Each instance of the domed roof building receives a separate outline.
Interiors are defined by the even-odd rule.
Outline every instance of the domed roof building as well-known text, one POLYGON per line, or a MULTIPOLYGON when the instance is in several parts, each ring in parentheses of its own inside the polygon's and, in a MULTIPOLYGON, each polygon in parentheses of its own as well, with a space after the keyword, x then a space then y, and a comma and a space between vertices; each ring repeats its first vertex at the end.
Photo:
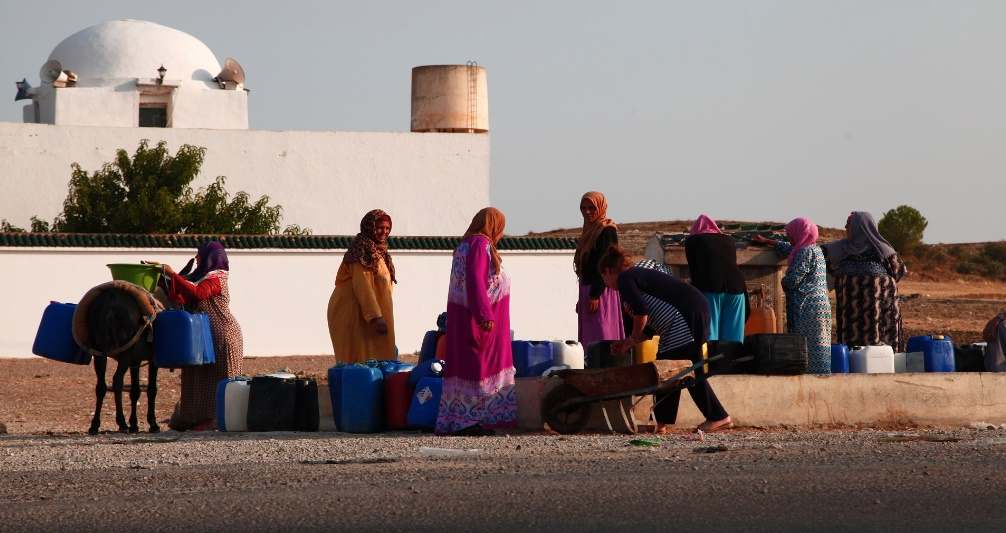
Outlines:
POLYGON ((142 126, 183 128, 248 129, 247 92, 243 87, 244 73, 235 60, 228 60, 223 68, 214 53, 199 39, 181 31, 151 22, 134 20, 113 20, 88 27, 66 38, 53 49, 40 73, 41 86, 30 91, 33 102, 24 108, 24 121, 45 124, 137 127, 142 126))

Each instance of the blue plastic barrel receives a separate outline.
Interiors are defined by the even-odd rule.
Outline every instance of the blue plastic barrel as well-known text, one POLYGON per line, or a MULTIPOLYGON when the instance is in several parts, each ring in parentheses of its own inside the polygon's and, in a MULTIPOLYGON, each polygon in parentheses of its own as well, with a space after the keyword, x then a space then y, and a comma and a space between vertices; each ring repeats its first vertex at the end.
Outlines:
POLYGON ((215 353, 208 315, 201 313, 192 313, 182 310, 168 310, 158 314, 154 323, 154 355, 156 366, 163 368, 177 368, 215 363, 215 353))
POLYGON ((553 344, 549 341, 519 341, 512 341, 513 359, 517 377, 539 377, 548 369, 554 365, 553 344))
POLYGON ((849 351, 849 346, 842 344, 833 344, 831 347, 831 371, 833 374, 850 372, 849 351))
POLYGON ((955 356, 953 342, 949 336, 933 335, 911 337, 908 342, 907 352, 922 352, 924 356, 925 372, 955 372, 955 356))
POLYGON ((90 363, 91 356, 82 351, 73 338, 73 316, 77 304, 51 302, 44 311, 32 348, 32 353, 44 357, 58 361, 75 364, 86 365, 90 363))
POLYGON ((413 392, 412 399, 407 418, 407 422, 410 428, 425 430, 434 430, 436 423, 442 391, 443 378, 427 377, 420 381, 413 392))
POLYGON ((383 374, 380 368, 362 365, 343 365, 329 369, 329 384, 335 422, 339 431, 353 433, 371 433, 381 431, 384 425, 383 382, 383 374))

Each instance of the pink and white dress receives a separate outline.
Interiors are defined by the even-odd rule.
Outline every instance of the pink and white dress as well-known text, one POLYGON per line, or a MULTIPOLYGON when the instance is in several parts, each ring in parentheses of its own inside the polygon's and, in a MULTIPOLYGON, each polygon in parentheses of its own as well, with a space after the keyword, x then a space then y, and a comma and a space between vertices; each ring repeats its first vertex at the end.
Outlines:
POLYGON ((517 407, 515 388, 515 373, 511 348, 509 307, 510 279, 504 271, 493 272, 489 239, 481 234, 465 238, 454 252, 447 307, 447 340, 443 388, 436 426, 436 434, 448 434, 476 425, 489 429, 515 426, 517 407), (488 319, 494 322, 493 330, 486 332, 478 326, 488 319))

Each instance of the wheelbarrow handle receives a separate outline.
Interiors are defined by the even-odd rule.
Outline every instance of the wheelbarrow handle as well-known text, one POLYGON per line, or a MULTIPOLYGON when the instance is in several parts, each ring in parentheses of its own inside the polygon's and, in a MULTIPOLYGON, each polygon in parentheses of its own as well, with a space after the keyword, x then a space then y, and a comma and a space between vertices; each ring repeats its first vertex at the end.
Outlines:
POLYGON ((719 354, 709 358, 703 359, 680 371, 667 380, 661 382, 656 385, 632 390, 593 396, 586 396, 570 399, 556 406, 556 410, 567 410, 585 404, 618 399, 641 395, 648 395, 680 388, 682 381, 695 371, 712 361, 724 358, 726 354, 719 354))

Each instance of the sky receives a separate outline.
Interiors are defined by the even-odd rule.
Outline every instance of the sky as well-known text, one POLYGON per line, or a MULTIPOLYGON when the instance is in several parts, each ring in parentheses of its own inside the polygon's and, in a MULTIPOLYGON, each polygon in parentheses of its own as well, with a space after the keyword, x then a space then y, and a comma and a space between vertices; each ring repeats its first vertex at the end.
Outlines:
POLYGON ((21 104, 13 104, 14 82, 25 76, 37 86, 39 68, 60 40, 89 25, 120 17, 148 20, 186 31, 204 41, 220 59, 235 56, 247 70, 252 128, 275 130, 405 131, 409 129, 411 67, 476 60, 488 70, 492 164, 492 203, 507 213, 509 234, 579 226, 579 195, 597 189, 608 195, 611 218, 621 222, 695 218, 701 212, 723 219, 784 221, 804 215, 825 226, 842 227, 850 210, 868 210, 877 217, 903 203, 917 208, 929 219, 926 242, 962 242, 1006 239, 1006 123, 1005 2, 998 0, 796 0, 467 2, 407 1, 250 3, 176 0, 169 2, 104 1, 39 3, 0 0, 0 71, 9 81, 10 100, 0 107, 0 121, 21 121, 21 104))

